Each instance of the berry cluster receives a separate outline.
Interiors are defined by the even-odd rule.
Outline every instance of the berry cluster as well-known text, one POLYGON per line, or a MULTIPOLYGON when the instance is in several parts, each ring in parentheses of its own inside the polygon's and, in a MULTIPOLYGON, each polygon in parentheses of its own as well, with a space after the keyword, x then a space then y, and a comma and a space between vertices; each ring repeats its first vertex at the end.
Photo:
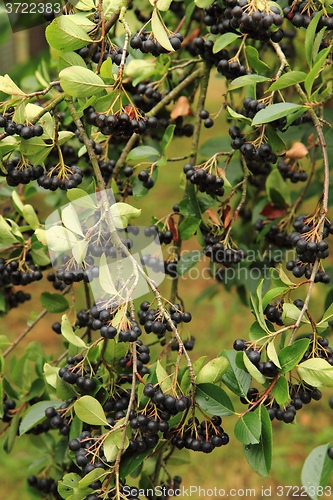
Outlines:
POLYGON ((210 421, 205 420, 200 423, 197 418, 190 418, 183 430, 177 431, 176 435, 172 437, 171 442, 174 445, 179 449, 187 448, 196 451, 201 451, 205 453, 211 453, 215 447, 219 447, 228 444, 229 440, 228 434, 224 432, 223 428, 221 427, 222 421, 219 416, 213 416, 210 421))
POLYGON ((216 1, 204 9, 204 21, 207 26, 210 26, 210 30, 212 34, 222 34, 230 32, 237 33, 237 30, 251 38, 265 43, 271 40, 274 42, 280 42, 283 37, 283 31, 280 29, 273 31, 273 28, 282 25, 283 19, 278 6, 273 6, 268 10, 261 11, 257 10, 248 11, 248 0, 224 0, 226 7, 223 11, 216 1))
POLYGON ((284 179, 290 179, 292 183, 303 182, 307 181, 308 177, 306 172, 304 171, 299 170, 295 170, 282 160, 279 160, 277 166, 279 171, 281 175, 284 179))
POLYGON ((279 225, 271 222, 270 220, 264 220, 258 219, 254 225, 254 229, 260 232, 265 228, 266 224, 271 223, 269 230, 265 233, 265 238, 268 243, 277 245, 278 247, 285 248, 291 248, 291 244, 289 235, 280 229, 279 225))
POLYGON ((206 172, 208 171, 201 168, 194 167, 189 163, 184 165, 183 170, 186 175, 187 179, 189 179, 191 183, 197 185, 200 192, 204 192, 211 196, 224 196, 224 180, 220 177, 216 177, 216 175, 206 172))
POLYGON ((27 293, 25 293, 21 290, 18 290, 20 291, 10 293, 6 298, 6 301, 8 304, 9 309, 18 307, 18 305, 23 303, 31 299, 31 294, 27 293))
POLYGON ((68 400, 60 406, 59 410, 57 410, 52 406, 46 408, 45 413, 46 418, 49 420, 52 427, 59 430, 60 434, 64 436, 68 436, 70 431, 70 424, 71 420, 70 416, 66 416, 66 409, 75 401, 73 399, 68 400))
MULTIPOLYGON (((158 41, 153 38, 151 34, 144 29, 142 29, 137 31, 136 35, 134 35, 130 42, 130 46, 134 49, 139 49, 143 54, 150 53, 156 57, 157 57, 161 54, 169 53, 169 50, 165 49, 158 41)), ((175 51, 179 50, 183 41, 183 35, 180 33, 176 33, 171 37, 169 37, 169 41, 171 45, 175 51)))
POLYGON ((232 126, 229 130, 229 134, 232 138, 231 145, 232 149, 239 149, 242 154, 243 154, 248 166, 253 173, 259 172, 258 173, 266 175, 270 172, 270 164, 276 164, 278 157, 273 153, 271 145, 268 143, 263 143, 257 148, 250 142, 244 142, 244 136, 238 126, 232 126))
MULTIPOLYGON (((286 266, 289 271, 291 271, 296 278, 301 278, 304 274, 306 279, 310 278, 312 271, 312 266, 317 259, 326 259, 329 255, 328 243, 323 240, 316 242, 313 235, 315 228, 313 220, 302 215, 296 217, 294 224, 295 231, 290 235, 290 241, 292 245, 296 247, 296 252, 299 258, 288 262, 286 266)), ((315 278, 315 282, 321 282, 327 284, 330 282, 330 275, 321 268, 316 274, 315 278)), ((333 225, 330 220, 325 219, 323 238, 326 238, 329 234, 333 234, 333 225)))
POLYGON ((69 189, 76 188, 82 181, 83 174, 79 167, 75 165, 71 166, 72 167, 67 167, 65 173, 62 173, 57 169, 53 167, 49 167, 47 171, 42 174, 37 180, 38 184, 45 189, 49 189, 50 191, 54 191, 58 188, 65 191, 69 189))
POLYGON ((149 174, 146 170, 143 170, 139 172, 138 176, 138 180, 143 183, 143 187, 144 187, 149 190, 150 189, 154 186, 154 182, 152 178, 151 178, 149 174))
POLYGON ((333 367, 333 349, 329 345, 329 340, 325 337, 315 339, 313 334, 305 335, 299 338, 309 338, 310 340, 309 347, 305 352, 301 361, 302 362, 312 357, 325 359, 333 367))
MULTIPOLYGON (((314 16, 318 14, 319 11, 321 11, 321 4, 318 2, 314 2, 310 4, 302 0, 294 1, 289 0, 289 4, 292 6, 285 7, 283 10, 284 15, 295 27, 300 28, 302 27, 307 28, 314 16)), ((319 20, 316 31, 319 32, 321 29, 326 28, 329 30, 333 30, 333 21, 332 14, 326 12, 319 20)))
MULTIPOLYGON (((94 379, 89 377, 93 376, 92 370, 90 366, 84 366, 82 362, 83 362, 83 358, 81 355, 75 356, 77 357, 70 356, 66 359, 67 365, 63 366, 59 371, 59 377, 63 379, 67 383, 72 385, 76 384, 77 387, 84 392, 88 392, 91 393, 96 388, 96 383, 94 379)), ((57 428, 60 428, 60 432, 63 433, 61 430, 60 419, 59 415, 53 415, 57 420, 51 419, 51 425, 57 428), (55 426, 55 421, 57 423, 55 426)))
MULTIPOLYGON (((207 236, 206 239, 204 235, 205 240, 208 240, 208 244, 204 247, 203 251, 204 255, 208 256, 212 262, 223 264, 225 267, 229 267, 233 264, 238 264, 248 256, 245 250, 241 248, 237 248, 234 244, 229 243, 228 245, 225 245, 223 241, 216 241, 211 244, 212 238, 207 236)), ((215 241, 216 239, 214 236, 213 238, 215 241)))
MULTIPOLYGON (((142 377, 150 372, 148 369, 149 368, 142 366, 150 362, 150 350, 148 346, 143 344, 142 340, 136 340, 137 360, 137 368, 138 372, 142 377)), ((133 360, 132 353, 128 352, 126 356, 120 359, 118 363, 120 367, 125 368, 131 371, 133 364, 133 360)), ((124 383, 123 376, 122 379, 119 383, 124 383)), ((125 381, 130 381, 127 376, 125 381)))
POLYGON ((0 128, 4 128, 5 132, 9 135, 13 135, 18 134, 22 139, 27 140, 31 139, 33 137, 39 137, 43 135, 44 131, 41 125, 31 125, 17 124, 13 121, 11 117, 12 113, 5 113, 0 115, 0 128))
MULTIPOLYGON (((94 53, 91 58, 92 62, 98 64, 101 58, 103 62, 110 58, 112 62, 118 66, 120 66, 124 49, 122 47, 118 47, 108 41, 105 44, 103 55, 102 52, 102 44, 100 43, 97 49, 94 53)), ((89 46, 86 46, 76 51, 83 59, 89 58, 90 50, 89 46)), ((125 59, 129 54, 128 50, 126 50, 125 59)))
POLYGON ((58 491, 58 480, 51 478, 41 477, 43 478, 38 478, 34 475, 30 475, 27 480, 29 486, 34 489, 45 494, 50 494, 57 500, 63 499, 58 491))
POLYGON ((268 304, 265 309, 264 312, 268 321, 275 323, 279 326, 283 326, 282 317, 283 309, 282 304, 283 306, 283 301, 281 301, 277 300, 273 305, 268 304))
MULTIPOLYGON (((66 288, 66 284, 56 279, 56 276, 54 272, 49 272, 47 275, 47 280, 52 283, 52 285, 55 290, 59 290, 62 291, 66 288)), ((60 331, 59 333, 61 333, 60 331)))
POLYGON ((3 165, 7 173, 5 175, 7 179, 7 184, 14 187, 20 184, 28 184, 32 180, 37 180, 44 172, 42 165, 33 166, 27 161, 21 161, 17 156, 3 165))
MULTIPOLYGON (((155 309, 150 309, 150 304, 146 301, 140 304, 140 309, 138 312, 138 316, 140 324, 143 325, 146 333, 155 333, 160 340, 164 337, 166 330, 172 331, 171 325, 167 321, 166 319, 161 317, 160 313, 155 309)), ((187 312, 181 312, 181 306, 178 304, 174 304, 169 308, 171 320, 176 328, 179 324, 183 322, 188 324, 192 318, 191 313, 187 312)))
POLYGON ((16 403, 14 400, 10 399, 7 398, 7 394, 4 394, 3 403, 2 402, 3 415, 1 420, 4 422, 10 422, 13 417, 12 413, 10 412, 16 408, 16 403))
MULTIPOLYGON (((189 351, 193 350, 195 342, 195 337, 191 335, 190 339, 185 339, 183 342, 184 346, 187 351, 189 351)), ((174 351, 178 351, 179 349, 179 343, 176 341, 171 343, 171 350, 174 351)), ((164 338, 161 342, 161 345, 165 345, 165 340, 164 338)))
POLYGON ((21 285, 25 286, 35 281, 41 280, 43 276, 41 271, 34 265, 30 252, 26 253, 25 261, 26 271, 20 270, 19 267, 20 267, 19 262, 13 260, 7 263, 3 258, 0 258, 0 286, 2 287, 6 285, 12 284, 16 286, 21 285))
POLYGON ((265 362, 261 361, 261 355, 259 351, 255 348, 249 346, 245 340, 241 339, 236 339, 232 347, 237 351, 244 351, 249 359, 258 369, 264 376, 271 378, 276 376, 278 372, 278 367, 271 361, 267 361, 265 362))

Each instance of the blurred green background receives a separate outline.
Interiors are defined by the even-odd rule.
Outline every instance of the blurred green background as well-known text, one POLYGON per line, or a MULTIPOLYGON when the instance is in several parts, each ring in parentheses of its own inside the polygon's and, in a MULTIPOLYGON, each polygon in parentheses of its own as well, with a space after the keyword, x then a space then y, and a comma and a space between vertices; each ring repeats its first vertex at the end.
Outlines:
MULTIPOLYGON (((210 455, 184 451, 184 456, 190 455, 190 463, 181 463, 181 453, 177 465, 170 465, 170 472, 183 478, 182 485, 188 487, 192 485, 204 488, 223 488, 227 491, 233 488, 256 488, 256 498, 261 498, 261 488, 272 486, 272 498, 278 498, 276 486, 300 486, 301 469, 305 458, 315 446, 333 441, 333 413, 328 406, 328 400, 332 393, 331 389, 323 389, 323 399, 304 407, 297 415, 297 422, 288 425, 274 420, 273 425, 273 464, 270 478, 262 478, 251 469, 244 458, 243 447, 235 438, 233 433, 236 417, 224 417, 222 426, 231 438, 227 446, 217 449, 210 455)), ((227 291, 219 284, 218 293, 211 299, 197 299, 206 288, 216 283, 205 270, 208 260, 199 264, 200 276, 193 281, 186 277, 180 279, 179 293, 194 318, 188 326, 188 334, 196 337, 195 349, 191 354, 193 360, 205 354, 208 361, 224 349, 232 349, 234 338, 248 338, 249 327, 253 320, 248 308, 242 305, 235 290, 227 291)), ((12 34, 0 9, 0 24, 2 28, 0 39, 1 54, 7 54, 0 61, 0 74, 8 72, 17 84, 23 87, 34 87, 36 80, 34 74, 42 58, 47 62, 48 52, 46 47, 39 53, 33 51, 28 41, 37 37, 43 40, 41 28, 33 28, 35 37, 27 30, 12 34), (12 50, 12 55, 8 58, 8 49, 12 50)), ((7 455, 3 450, 4 437, 0 437, 0 500, 28 500, 29 496, 25 491, 25 481, 29 471, 29 465, 40 453, 37 447, 32 445, 28 435, 17 440, 11 454, 7 455)), ((141 201, 128 200, 135 206, 143 209, 138 225, 149 225, 151 216, 162 217, 171 211, 173 204, 181 201, 182 193, 179 183, 183 163, 172 162, 160 170, 156 187, 141 201)), ((53 291, 52 285, 44 280, 40 283, 28 286, 23 289, 32 295, 32 300, 19 308, 11 310, 7 316, 1 319, 1 332, 13 340, 23 331, 32 312, 40 312, 39 292, 47 290, 53 291)), ((42 343, 47 355, 54 353, 55 359, 62 351, 62 340, 51 330, 51 323, 60 320, 61 315, 47 314, 15 350, 18 357, 30 341, 36 340, 42 343)), ((225 88, 224 80, 213 73, 205 106, 211 113, 218 112, 223 100, 222 96, 225 88)), ((228 126, 224 112, 216 120, 212 130, 202 129, 201 142, 215 136, 227 135, 228 126)), ((323 312, 323 300, 329 287, 319 285, 314 287, 311 311, 317 319, 323 312)), ((190 149, 190 138, 176 138, 168 150, 169 157, 180 156, 190 149)), ((44 204, 40 195, 36 194, 29 202, 38 208, 42 220, 53 208, 44 204)), ((77 310, 85 306, 80 285, 74 284, 77 310)), ((161 287, 162 293, 168 298, 170 291, 170 279, 166 278, 161 287)), ((237 412, 244 411, 244 407, 235 396, 233 401, 237 412)), ((193 250, 199 247, 197 242, 185 242, 184 248, 193 250)), ((309 209, 315 205, 309 200, 309 209)))

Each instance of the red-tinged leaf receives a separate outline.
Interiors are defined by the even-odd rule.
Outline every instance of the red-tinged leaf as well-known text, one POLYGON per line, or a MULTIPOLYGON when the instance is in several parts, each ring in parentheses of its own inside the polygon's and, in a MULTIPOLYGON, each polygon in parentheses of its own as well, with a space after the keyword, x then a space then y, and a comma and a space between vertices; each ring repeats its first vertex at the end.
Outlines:
POLYGON ((216 212, 212 209, 207 209, 205 213, 207 213, 211 219, 216 225, 220 226, 222 225, 219 217, 216 212))
POLYGON ((281 217, 285 215, 287 211, 286 208, 282 209, 275 206, 270 202, 261 210, 260 215, 264 216, 270 219, 275 219, 281 217))
POLYGON ((168 224, 169 230, 171 230, 173 234, 173 239, 176 244, 179 243, 178 229, 177 228, 175 225, 173 216, 172 215, 169 219, 168 224))
POLYGON ((129 116, 131 120, 135 118, 135 112, 134 108, 130 105, 126 105, 124 109, 124 112, 129 115, 129 116))
POLYGON ((175 106, 170 115, 171 119, 175 119, 181 116, 193 116, 193 112, 192 112, 188 98, 185 96, 180 96, 177 101, 175 106))
POLYGON ((222 219, 224 223, 224 228, 225 230, 228 226, 230 222, 231 218, 231 212, 232 210, 230 205, 225 205, 227 206, 223 209, 222 218, 222 219))

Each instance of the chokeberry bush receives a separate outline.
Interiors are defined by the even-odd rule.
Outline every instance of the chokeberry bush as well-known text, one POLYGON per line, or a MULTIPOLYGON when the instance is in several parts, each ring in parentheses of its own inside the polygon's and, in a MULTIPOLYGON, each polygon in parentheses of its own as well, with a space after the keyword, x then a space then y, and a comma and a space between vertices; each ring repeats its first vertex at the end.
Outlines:
MULTIPOLYGON (((13 308, 27 308, 35 289, 43 309, 14 341, 10 332, 1 330, 0 385, 0 433, 5 436, 5 452, 9 453, 18 437, 27 434, 45 453, 32 464, 25 489, 31 499, 99 500, 156 498, 145 492, 158 484, 166 487, 165 499, 177 493, 182 480, 169 471, 169 459, 191 450, 205 455, 238 440, 250 467, 264 478, 270 474, 273 452, 273 426, 293 423, 304 406, 322 399, 321 387, 333 387, 333 349, 329 345, 333 314, 329 249, 333 228, 329 212, 330 165, 333 161, 332 86, 333 7, 320 1, 212 0, 157 1, 79 0, 75 6, 65 2, 60 13, 46 12, 45 34, 51 53, 35 73, 35 87, 30 92, 8 75, 0 76, 0 117, 1 199, 5 204, 0 216, 0 305, 2 317, 13 308), (223 287, 252 312, 254 319, 244 340, 235 332, 233 346, 220 339, 215 358, 207 362, 195 352, 195 338, 207 333, 190 327, 197 311, 186 303, 186 286, 181 281, 201 261, 206 263, 205 274, 211 282, 200 299, 215 296, 223 287), (181 165, 175 183, 180 181, 183 197, 170 200, 170 210, 160 219, 149 212, 150 225, 141 227, 137 200, 152 200, 156 207, 165 187, 158 179, 158 171, 167 170, 173 161, 181 165), (62 312, 62 321, 50 323, 48 335, 55 335, 63 349, 61 356, 46 356, 42 344, 33 341, 19 357, 12 352, 26 336, 32 337, 40 318, 62 312), (210 77, 219 78, 219 91, 212 109, 205 105, 210 77), (234 422, 234 432, 228 434, 221 419, 234 422), (170 153, 177 138, 182 150, 174 158, 170 153), (40 207, 46 201, 54 211, 48 218, 40 207), (159 289, 162 280, 170 284, 168 296, 159 289), (210 128, 211 139, 202 141, 201 131, 210 128), (313 307, 312 295, 319 297, 321 308, 313 307), (80 293, 85 296, 85 308, 78 307, 80 293)), ((305 493, 312 499, 330 494, 329 483, 333 468, 333 433, 330 441, 314 449, 305 462, 300 480, 305 493)))

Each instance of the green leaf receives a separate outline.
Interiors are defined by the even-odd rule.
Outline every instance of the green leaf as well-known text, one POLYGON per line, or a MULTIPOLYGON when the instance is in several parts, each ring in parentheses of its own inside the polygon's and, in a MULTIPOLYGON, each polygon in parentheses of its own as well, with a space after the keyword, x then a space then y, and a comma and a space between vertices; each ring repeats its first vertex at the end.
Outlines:
POLYGON ((317 59, 313 67, 306 77, 304 84, 305 89, 309 97, 310 97, 312 89, 313 84, 315 80, 318 76, 320 72, 324 69, 325 62, 328 55, 331 49, 331 47, 327 47, 329 48, 323 50, 318 54, 317 59))
POLYGON ((255 84, 270 80, 270 78, 265 77, 261 75, 257 75, 253 74, 251 75, 247 75, 239 77, 233 80, 228 87, 228 91, 232 90, 245 87, 246 86, 255 84))
POLYGON ((73 233, 67 229, 61 226, 52 226, 51 228, 47 229, 46 234, 47 241, 48 247, 52 250, 56 252, 64 252, 70 250, 73 246, 77 244, 77 239, 73 233))
POLYGON ((156 373, 158 382, 160 387, 163 392, 166 392, 173 386, 172 377, 168 375, 166 371, 162 366, 159 360, 157 362, 156 369, 156 373))
POLYGON ((214 44, 213 51, 214 55, 220 51, 232 43, 238 38, 240 38, 240 35, 233 33, 229 32, 229 33, 222 34, 222 35, 218 37, 214 44))
POLYGON ((155 0, 149 0, 152 6, 156 6, 158 10, 163 11, 168 11, 170 7, 171 3, 172 0, 157 0, 155 3, 155 0))
MULTIPOLYGON (((282 320, 284 325, 287 326, 294 325, 298 319, 301 311, 297 308, 294 304, 285 302, 283 305, 283 309, 282 320)), ((301 324, 310 324, 310 322, 305 313, 302 317, 301 324)))
POLYGON ((23 215, 23 208, 24 206, 19 195, 18 195, 17 191, 14 190, 12 193, 12 198, 14 205, 16 209, 20 214, 21 215, 23 215))
POLYGON ((299 362, 302 358, 304 353, 307 349, 309 345, 309 339, 299 339, 294 342, 289 346, 284 347, 278 354, 279 359, 281 367, 281 373, 285 374, 294 368, 299 362))
MULTIPOLYGON (((256 72, 258 73, 268 71, 266 70, 271 68, 259 58, 259 54, 256 48, 249 45, 246 46, 246 50, 247 58, 249 63, 256 72)), ((252 98, 256 98, 255 94, 252 98)), ((246 96, 249 97, 251 96, 246 96)))
POLYGON ((23 210, 23 215, 24 219, 28 222, 32 229, 37 229, 40 225, 38 218, 34 209, 31 205, 24 205, 23 210))
POLYGON ((34 262, 36 264, 40 266, 47 266, 51 262, 49 258, 46 254, 46 250, 43 248, 39 248, 41 249, 32 249, 31 251, 31 255, 34 262))
POLYGON ((61 328, 61 332, 64 338, 73 345, 74 345, 80 348, 86 348, 86 345, 84 341, 74 333, 70 322, 66 314, 62 316, 61 328))
POLYGON ((22 420, 19 429, 20 436, 26 432, 39 423, 45 419, 45 412, 46 408, 51 407, 58 409, 64 401, 45 401, 39 402, 29 408, 29 411, 25 415, 22 420))
POLYGON ((235 426, 234 431, 236 439, 245 445, 252 444, 258 444, 260 439, 261 431, 261 422, 258 410, 254 412, 247 413, 239 418, 235 426))
POLYGON ((114 440, 114 433, 111 433, 105 440, 103 444, 103 448, 105 456, 108 462, 113 462, 116 458, 118 454, 119 450, 119 449, 114 440))
POLYGON ((289 393, 288 382, 284 376, 280 376, 277 380, 274 386, 274 397, 277 404, 282 405, 286 403, 288 401, 289 397, 289 393))
POLYGON ((112 366, 116 365, 118 361, 126 355, 128 347, 126 343, 121 343, 123 342, 117 343, 115 340, 111 339, 112 340, 107 340, 107 343, 106 348, 104 352, 104 359, 107 364, 112 366))
POLYGON ((209 6, 210 4, 211 6, 211 1, 209 0, 194 0, 194 2, 197 6, 197 7, 201 8, 205 8, 209 6))
POLYGON ((4 449, 7 454, 11 452, 13 448, 17 434, 18 429, 21 416, 20 412, 19 412, 15 414, 10 423, 9 432, 8 430, 7 438, 4 445, 4 449))
POLYGON ((177 271, 179 275, 183 275, 187 272, 199 262, 201 257, 201 253, 197 249, 196 251, 190 252, 186 254, 181 257, 177 264, 177 271))
POLYGON ((197 375, 196 380, 196 384, 211 383, 216 383, 220 381, 223 375, 226 371, 228 367, 229 363, 227 359, 223 357, 217 357, 210 361, 204 366, 201 369, 197 375))
POLYGON ((71 16, 58 16, 53 21, 46 29, 45 34, 48 43, 52 47, 58 50, 73 51, 83 47, 92 41, 85 30, 89 28, 84 29, 71 20, 71 16))
POLYGON ((100 270, 99 277, 99 281, 101 286, 104 291, 111 295, 119 295, 116 289, 115 288, 109 268, 106 257, 105 253, 103 253, 100 259, 100 263, 99 266, 100 270))
POLYGON ((244 445, 244 450, 245 456, 249 464, 255 472, 264 477, 268 477, 271 468, 272 460, 272 429, 270 417, 264 405, 260 405, 259 412, 262 428, 261 436, 259 444, 244 445))
POLYGON ((305 81, 307 74, 301 71, 292 71, 284 74, 267 89, 266 93, 271 91, 280 90, 302 82, 305 81))
POLYGON ((108 425, 105 415, 104 411, 100 403, 94 398, 90 396, 83 396, 74 403, 75 413, 82 421, 91 425, 108 425))
POLYGON ((126 158, 127 162, 129 160, 134 160, 151 157, 154 156, 160 156, 160 154, 156 148, 149 146, 138 146, 130 151, 126 158))
POLYGON ((314 40, 316 33, 318 23, 322 15, 322 11, 320 11, 314 16, 306 30, 305 43, 305 54, 307 62, 310 68, 312 68, 312 52, 313 48, 314 40))
POLYGON ((56 386, 57 376, 60 368, 52 366, 48 363, 45 363, 43 369, 45 379, 48 384, 55 388, 56 388, 56 386))
POLYGON ((128 224, 131 219, 138 218, 141 214, 141 209, 138 209, 126 203, 118 202, 111 206, 111 214, 116 228, 126 228, 128 224))
POLYGON ((283 102, 285 103, 272 104, 261 110, 256 114, 252 121, 252 126, 254 126, 274 121, 289 114, 302 109, 304 112, 306 109, 306 107, 301 105, 287 102, 283 102))
POLYGON ((178 229, 180 238, 182 240, 187 240, 191 238, 196 232, 200 224, 201 220, 193 217, 188 217, 183 220, 180 224, 178 229))
POLYGON ((213 384, 206 383, 204 384, 200 384, 196 386, 196 391, 195 395, 196 401, 202 410, 212 415, 225 416, 230 415, 234 413, 234 409, 231 401, 229 397, 225 391, 221 388, 213 384))
POLYGON ((151 22, 151 26, 153 34, 156 39, 161 45, 164 48, 170 52, 174 52, 174 50, 169 40, 167 32, 160 19, 159 16, 157 8, 155 7, 152 14, 151 22))
POLYGON ((74 204, 68 203, 65 207, 61 209, 61 218, 65 227, 71 231, 83 237, 84 237, 79 219, 76 211, 73 205, 74 204))
MULTIPOLYGON (((325 27, 320 30, 320 31, 316 36, 313 44, 312 51, 312 60, 315 60, 318 54, 320 46, 324 37, 326 33, 326 27, 325 27)), ((321 94, 321 98, 325 98, 325 94, 321 94)))
POLYGON ((11 226, 6 222, 2 215, 0 215, 0 241, 7 244, 18 243, 18 242, 17 238, 13 234, 11 226))
POLYGON ((224 350, 219 354, 229 360, 229 364, 226 371, 222 377, 222 382, 235 394, 240 397, 246 395, 251 385, 252 376, 248 372, 241 369, 237 367, 236 362, 236 358, 237 352, 232 350, 224 350))
MULTIPOLYGON (((107 474, 109 474, 103 468, 99 467, 97 467, 84 476, 79 482, 79 488, 82 489, 87 487, 107 474)), ((106 440, 108 439, 107 437, 106 440)))
POLYGON ((74 188, 67 191, 66 194, 69 200, 75 204, 83 208, 88 208, 97 209, 97 206, 94 200, 87 192, 82 189, 78 188, 74 188))
POLYGON ((327 309, 324 314, 322 319, 321 320, 318 324, 328 321, 333 317, 333 302, 327 309))
MULTIPOLYGON (((186 367, 182 377, 181 380, 181 388, 184 394, 185 393, 186 393, 189 388, 191 384, 191 379, 188 367, 186 367)), ((193 368, 195 375, 197 375, 202 367, 203 364, 207 356, 202 356, 193 363, 193 368)))
POLYGON ((55 313, 59 313, 63 312, 69 308, 69 306, 68 302, 66 298, 60 294, 56 293, 52 294, 49 292, 43 292, 40 296, 40 301, 42 305, 48 312, 55 313))
POLYGON ((171 143, 174 135, 175 125, 169 125, 165 131, 162 138, 161 143, 161 148, 163 152, 166 150, 171 143))
POLYGON ((205 157, 210 158, 218 152, 227 152, 231 151, 230 141, 229 137, 221 136, 220 137, 216 137, 209 139, 202 144, 199 149, 199 155, 205 157))
POLYGON ((231 117, 244 122, 251 123, 251 119, 246 117, 243 115, 233 110, 228 106, 227 107, 227 114, 231 115, 229 116, 231 117))
POLYGON ((83 59, 83 58, 76 53, 71 51, 69 51, 61 54, 59 58, 58 67, 59 72, 67 67, 74 66, 78 66, 85 67, 86 69, 86 64, 83 59))
POLYGON ((270 360, 279 368, 281 368, 277 353, 275 347, 274 340, 273 340, 269 342, 267 346, 267 355, 270 360))
POLYGON ((324 386, 329 387, 333 387, 333 367, 325 359, 319 358, 310 358, 298 365, 297 369, 300 376, 305 382, 315 387, 324 386))
POLYGON ((60 80, 60 84, 66 93, 75 97, 88 97, 100 93, 106 87, 102 79, 92 71, 87 68, 79 66, 72 66, 64 69, 59 73, 60 80))
POLYGON ((12 95, 19 95, 23 96, 25 95, 23 91, 17 86, 9 76, 7 73, 5 76, 0 76, 0 91, 7 94, 12 95))
POLYGON ((265 133, 267 137, 269 143, 272 147, 273 152, 279 156, 285 154, 286 150, 286 146, 284 142, 275 130, 269 125, 268 126, 267 124, 265 133))
POLYGON ((282 177, 278 169, 273 169, 269 175, 266 180, 266 189, 269 200, 275 205, 281 208, 284 208, 286 204, 286 200, 285 196, 288 192, 288 188, 286 183, 282 177))
POLYGON ((266 380, 265 376, 261 373, 258 369, 249 359, 246 353, 243 350, 243 361, 246 368, 252 377, 258 382, 262 384, 264 384, 266 380))
POLYGON ((319 495, 320 491, 319 487, 325 488, 329 481, 333 471, 333 460, 328 457, 327 451, 331 444, 326 444, 317 447, 312 451, 306 459, 303 466, 301 476, 301 482, 305 489, 308 496, 313 500, 317 500, 318 497, 322 498, 322 495, 319 495))
POLYGON ((120 479, 123 480, 131 474, 144 460, 149 453, 151 453, 151 449, 148 449, 142 452, 134 452, 127 450, 122 457, 120 464, 120 479))
POLYGON ((272 300, 278 296, 282 294, 287 290, 288 290, 288 287, 276 287, 278 288, 274 288, 268 291, 263 298, 263 309, 267 308, 266 307, 270 302, 272 300))
POLYGON ((73 385, 66 383, 63 379, 58 376, 57 375, 56 384, 56 393, 58 398, 64 400, 72 398, 76 398, 78 395, 75 390, 73 385))

